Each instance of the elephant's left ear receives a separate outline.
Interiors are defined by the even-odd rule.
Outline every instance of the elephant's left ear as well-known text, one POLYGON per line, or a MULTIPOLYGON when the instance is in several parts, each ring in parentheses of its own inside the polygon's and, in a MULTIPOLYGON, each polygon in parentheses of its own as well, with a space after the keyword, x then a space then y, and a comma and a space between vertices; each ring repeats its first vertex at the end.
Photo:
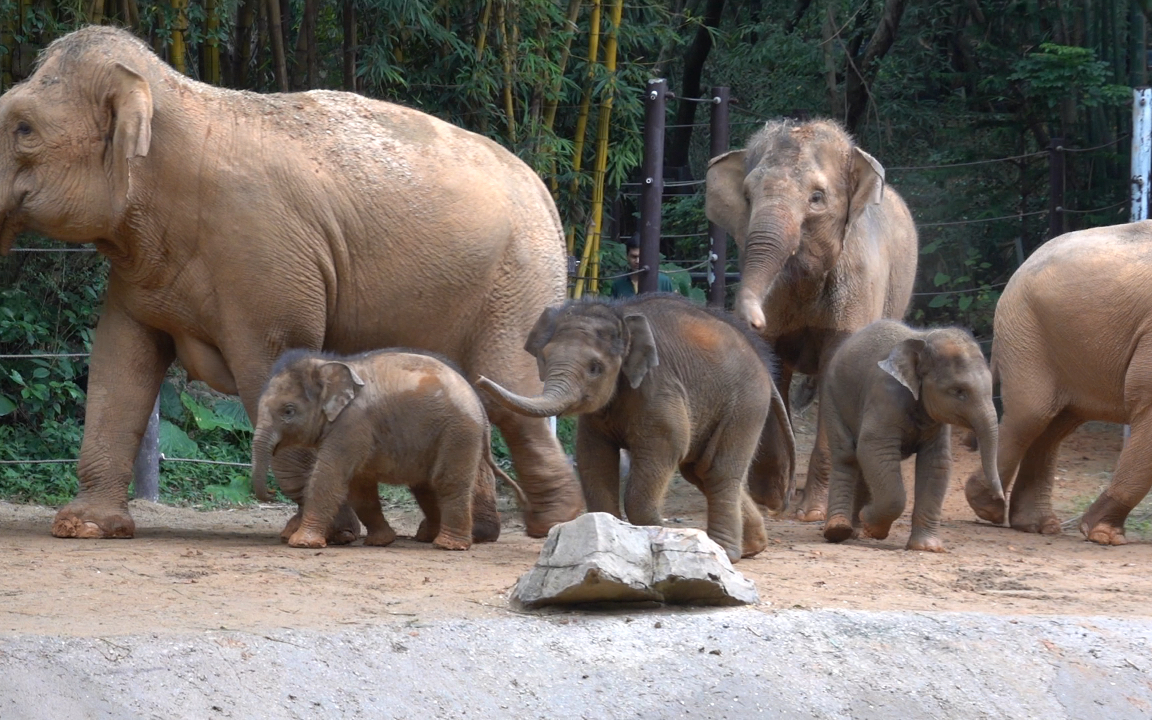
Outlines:
POLYGON ((131 183, 130 172, 130 159, 147 156, 150 148, 153 104, 149 83, 143 76, 119 62, 113 65, 106 101, 112 116, 112 142, 110 152, 106 155, 105 164, 111 178, 113 214, 118 217, 126 205, 131 183))
POLYGON ((357 392, 357 388, 365 384, 352 367, 342 362, 334 361, 325 363, 319 367, 318 371, 322 389, 320 400, 322 404, 322 408, 329 422, 333 422, 355 397, 357 392))
POLYGON ((919 373, 920 357, 926 346, 926 342, 918 338, 910 338, 897 345, 887 358, 878 362, 879 367, 898 381, 912 393, 914 399, 918 400, 921 386, 921 378, 919 373))
POLYGON ((625 325, 629 331, 630 339, 628 352, 624 360, 622 369, 630 384, 633 389, 638 387, 649 370, 659 365, 659 361, 653 334, 650 325, 645 316, 641 315, 625 315, 624 320, 625 325))
POLYGON ((885 170, 881 163, 868 153, 857 147, 852 149, 850 176, 851 180, 849 208, 847 227, 852 227, 867 207, 878 204, 882 201, 885 181, 885 170))

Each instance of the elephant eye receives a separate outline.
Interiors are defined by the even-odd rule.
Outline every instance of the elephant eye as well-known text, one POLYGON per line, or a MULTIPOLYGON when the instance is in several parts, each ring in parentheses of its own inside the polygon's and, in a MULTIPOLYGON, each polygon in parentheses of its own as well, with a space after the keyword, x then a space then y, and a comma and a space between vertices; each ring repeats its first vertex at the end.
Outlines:
POLYGON ((32 130, 31 126, 28 122, 24 121, 19 121, 16 126, 16 133, 19 135, 27 135, 31 134, 32 130))
POLYGON ((590 375, 594 376, 598 376, 603 373, 604 368, 601 362, 597 360, 592 360, 589 365, 589 371, 590 375))
POLYGON ((817 190, 812 193, 809 200, 811 204, 821 204, 824 202, 825 196, 822 191, 817 190))
POLYGON ((952 394, 958 399, 963 401, 966 397, 966 393, 965 388, 957 387, 952 389, 952 394))
POLYGON ((286 420, 290 420, 294 417, 296 410, 295 406, 291 404, 286 404, 281 410, 281 416, 286 420))

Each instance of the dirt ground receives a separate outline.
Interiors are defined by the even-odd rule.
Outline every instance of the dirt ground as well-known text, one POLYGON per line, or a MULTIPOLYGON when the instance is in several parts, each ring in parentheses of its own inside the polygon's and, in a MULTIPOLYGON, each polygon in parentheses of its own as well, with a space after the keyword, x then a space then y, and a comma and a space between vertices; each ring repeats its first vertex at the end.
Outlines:
MULTIPOLYGON (((315 551, 292 549, 278 543, 278 532, 291 513, 287 505, 210 512, 133 502, 138 537, 129 541, 58 540, 49 535, 53 508, 0 504, 0 632, 84 636, 219 630, 324 629, 448 618, 507 617, 507 592, 535 560, 543 541, 526 538, 516 512, 508 511, 501 540, 461 553, 440 551, 403 537, 389 548, 339 547, 315 551)), ((1084 542, 1075 526, 1058 536, 1031 535, 978 522, 963 498, 962 481, 979 463, 979 457, 956 443, 953 482, 945 508, 942 537, 949 552, 942 554, 903 551, 909 528, 907 513, 886 541, 863 540, 834 545, 823 542, 820 525, 769 519, 770 548, 736 567, 758 585, 763 611, 798 608, 988 612, 998 614, 1152 616, 1152 543, 1130 530, 1131 544, 1114 549, 1084 542)), ((1090 423, 1067 440, 1062 451, 1056 501, 1062 519, 1073 518, 1106 486, 1122 442, 1119 426, 1090 423)), ((677 480, 664 509, 670 525, 703 527, 703 498, 696 490, 677 480)), ((389 510, 389 518, 402 536, 414 533, 420 516, 415 508, 389 510)), ((800 471, 805 471, 812 429, 802 425, 800 471)), ((911 464, 904 473, 911 493, 911 464)))

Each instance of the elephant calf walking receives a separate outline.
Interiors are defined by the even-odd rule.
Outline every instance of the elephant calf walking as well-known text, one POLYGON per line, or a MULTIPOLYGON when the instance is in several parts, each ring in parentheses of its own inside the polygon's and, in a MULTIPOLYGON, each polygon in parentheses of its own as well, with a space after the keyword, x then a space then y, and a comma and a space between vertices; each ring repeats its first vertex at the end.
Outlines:
POLYGON ((482 403, 466 380, 442 360, 415 351, 380 351, 349 357, 293 349, 280 357, 261 397, 253 442, 253 491, 263 500, 269 499, 265 481, 271 458, 278 449, 305 447, 314 450, 316 458, 304 489, 302 514, 298 526, 286 528, 282 536, 293 547, 324 547, 333 522, 346 499, 367 528, 366 545, 388 546, 397 536, 383 516, 377 483, 409 485, 425 516, 415 538, 454 551, 467 549, 473 541, 495 541, 501 532, 494 491, 496 467, 490 456, 490 427, 482 403))
POLYGON ((733 561, 759 553, 768 543, 762 517, 746 488, 749 470, 781 510, 792 489, 795 453, 794 440, 784 405, 772 378, 772 353, 766 344, 727 314, 707 310, 677 296, 654 294, 617 302, 581 301, 546 309, 531 332, 525 348, 536 356, 545 386, 540 397, 523 398, 482 377, 476 385, 509 409, 532 416, 579 414, 576 459, 588 509, 620 516, 620 450, 630 451, 631 467, 623 504, 628 521, 640 525, 662 525, 662 499, 676 469, 707 496, 708 532, 733 561))
POLYGON ((846 540, 858 532, 875 539, 886 539, 892 523, 903 513, 906 501, 900 462, 916 453, 914 504, 908 550, 944 551, 938 535, 941 510, 951 473, 950 424, 958 424, 976 431, 987 477, 987 492, 1003 497, 995 467, 997 439, 996 411, 993 404, 991 374, 978 345, 966 331, 954 328, 918 331, 892 320, 879 320, 852 335, 835 353, 820 387, 821 414, 825 421, 832 463, 824 538, 835 543, 846 540))

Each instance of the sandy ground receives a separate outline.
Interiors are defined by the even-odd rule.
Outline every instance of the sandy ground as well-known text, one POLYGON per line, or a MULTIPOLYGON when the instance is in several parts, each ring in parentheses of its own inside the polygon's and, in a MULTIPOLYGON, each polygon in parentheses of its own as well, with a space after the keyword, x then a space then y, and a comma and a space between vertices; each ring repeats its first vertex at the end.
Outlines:
MULTIPOLYGON (((210 512, 133 502, 138 537, 129 541, 58 540, 49 535, 52 508, 0 504, 0 633, 100 636, 214 630, 265 631, 278 628, 329 630, 354 625, 436 619, 508 617, 506 595, 519 576, 534 562, 543 541, 525 537, 516 511, 507 511, 501 540, 462 553, 442 552, 404 537, 388 548, 336 547, 315 551, 293 549, 278 543, 278 533, 291 511, 286 505, 210 512)), ((964 501, 960 480, 978 465, 979 456, 955 444, 954 478, 946 505, 943 533, 947 554, 906 552, 907 513, 886 541, 857 540, 834 546, 823 541, 820 525, 768 519, 771 544, 765 552, 736 566, 756 584, 763 602, 757 610, 818 609, 949 611, 1025 614, 1152 616, 1152 543, 1133 535, 1130 545, 1113 549, 1086 543, 1073 526, 1059 536, 1031 535, 978 522, 964 501)), ((1064 443, 1056 505, 1063 519, 1076 515, 1105 486, 1122 442, 1119 426, 1091 424, 1064 443)), ((703 528, 703 496, 678 480, 665 505, 668 524, 703 528)), ((416 509, 396 508, 387 513, 401 535, 414 533, 419 517, 416 509)), ((801 471, 805 470, 812 435, 801 433, 801 471)), ((911 463, 904 473, 911 489, 911 463)))

